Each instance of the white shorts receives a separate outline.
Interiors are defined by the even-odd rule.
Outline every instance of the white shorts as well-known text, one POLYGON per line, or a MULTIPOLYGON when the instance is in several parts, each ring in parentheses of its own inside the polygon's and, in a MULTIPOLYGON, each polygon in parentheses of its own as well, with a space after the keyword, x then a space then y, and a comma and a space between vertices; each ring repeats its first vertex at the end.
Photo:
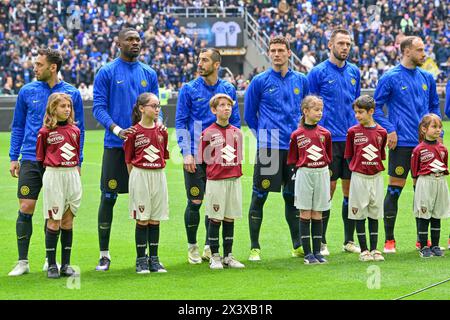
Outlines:
POLYGON ((384 215, 384 179, 381 171, 374 175, 367 175, 355 172, 352 172, 350 183, 348 213, 348 218, 355 220, 363 220, 369 217, 376 220, 382 219, 384 215))
POLYGON ((426 176, 419 176, 417 179, 414 195, 414 213, 416 218, 428 219, 432 218, 439 219, 448 218, 450 215, 450 206, 449 191, 445 175, 439 176, 437 177, 433 175, 428 175, 426 176))
POLYGON ((153 220, 157 221, 168 220, 169 216, 168 195, 167 185, 165 173, 162 169, 144 169, 133 167, 129 177, 129 209, 131 218, 142 221, 153 220))
POLYGON ((325 211, 330 209, 331 202, 330 191, 330 175, 328 167, 318 168, 313 168, 299 167, 296 173, 295 180, 295 191, 294 204, 298 209, 302 210, 325 211))
POLYGON ((82 194, 82 189, 80 175, 76 167, 62 168, 64 167, 47 167, 43 176, 43 211, 45 219, 61 220, 65 212, 69 209, 73 214, 75 216, 80 206, 82 194))
POLYGON ((230 179, 216 180, 207 180, 205 192, 205 214, 210 218, 219 220, 223 220, 224 218, 235 219, 242 218, 242 195, 241 178, 228 178, 230 179))

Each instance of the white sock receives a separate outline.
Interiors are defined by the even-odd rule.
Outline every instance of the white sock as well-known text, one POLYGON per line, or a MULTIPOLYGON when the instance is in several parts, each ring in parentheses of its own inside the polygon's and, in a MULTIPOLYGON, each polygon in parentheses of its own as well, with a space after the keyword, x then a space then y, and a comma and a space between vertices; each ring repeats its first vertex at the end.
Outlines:
POLYGON ((109 250, 105 251, 100 251, 100 258, 105 257, 106 257, 111 260, 110 253, 109 255, 109 250))

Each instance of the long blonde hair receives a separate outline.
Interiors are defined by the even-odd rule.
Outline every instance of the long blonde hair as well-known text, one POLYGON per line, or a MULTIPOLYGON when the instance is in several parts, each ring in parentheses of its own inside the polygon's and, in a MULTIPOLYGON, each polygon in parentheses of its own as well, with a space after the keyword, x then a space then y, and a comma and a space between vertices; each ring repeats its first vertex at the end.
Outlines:
POLYGON ((442 128, 442 121, 438 115, 431 113, 424 115, 419 124, 418 134, 419 142, 421 142, 425 140, 425 134, 422 130, 422 128, 426 129, 430 126, 432 122, 436 121, 438 125, 442 128))
POLYGON ((54 93, 49 96, 47 104, 46 111, 44 118, 44 126, 51 130, 57 128, 57 122, 56 109, 61 102, 65 100, 70 103, 71 111, 69 117, 67 120, 67 124, 73 124, 75 120, 74 115, 73 103, 71 98, 68 94, 62 93, 54 93))
POLYGON ((322 104, 323 106, 323 101, 321 97, 314 95, 308 95, 302 100, 301 107, 302 115, 300 121, 300 125, 303 126, 304 126, 305 122, 305 118, 304 111, 313 108, 314 106, 317 102, 322 104))

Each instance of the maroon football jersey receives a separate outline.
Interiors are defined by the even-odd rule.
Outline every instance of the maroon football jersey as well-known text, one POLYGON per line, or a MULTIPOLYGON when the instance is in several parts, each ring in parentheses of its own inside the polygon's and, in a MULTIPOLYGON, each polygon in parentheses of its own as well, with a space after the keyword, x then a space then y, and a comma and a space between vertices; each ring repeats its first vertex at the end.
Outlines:
POLYGON ((218 180, 242 176, 242 170, 241 166, 242 160, 242 135, 240 130, 230 124, 226 127, 222 127, 215 123, 214 123, 203 131, 200 140, 197 158, 198 163, 205 163, 207 179, 212 180, 218 180))
POLYGON ((79 164, 80 146, 80 129, 76 126, 71 124, 67 124, 56 127, 58 128, 50 130, 45 127, 41 128, 38 133, 36 148, 36 157, 37 161, 41 161, 45 167, 74 167, 79 164))
POLYGON ((378 124, 374 127, 365 127, 360 124, 351 127, 348 131, 346 141, 346 146, 344 156, 345 160, 351 158, 351 161, 349 167, 352 172, 356 172, 367 175, 374 175, 381 171, 385 170, 382 161, 386 159, 386 154, 385 149, 387 141, 387 131, 378 124))
POLYGON ((168 135, 167 131, 163 131, 156 126, 153 128, 144 128, 139 123, 134 126, 136 132, 127 136, 127 138, 123 146, 125 153, 125 162, 139 168, 146 169, 159 169, 164 168, 166 164, 165 159, 169 159, 168 142, 168 135))
POLYGON ((301 167, 316 168, 320 168, 330 165, 332 158, 332 146, 331 133, 326 129, 318 125, 310 128, 302 126, 291 134, 287 164, 295 164, 297 168, 301 167))
POLYGON ((448 175, 448 152, 445 146, 441 143, 437 141, 435 143, 431 143, 427 141, 424 141, 414 148, 411 159, 411 172, 414 179, 421 175, 437 174, 448 175))

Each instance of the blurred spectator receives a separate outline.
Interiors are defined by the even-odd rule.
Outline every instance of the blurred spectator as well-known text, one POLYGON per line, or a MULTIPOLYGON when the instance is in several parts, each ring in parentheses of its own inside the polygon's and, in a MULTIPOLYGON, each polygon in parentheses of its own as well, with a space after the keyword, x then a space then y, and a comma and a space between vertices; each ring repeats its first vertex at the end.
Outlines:
POLYGON ((81 83, 79 87, 80 94, 83 100, 92 100, 93 98, 93 87, 89 88, 87 87, 85 83, 81 83))
POLYGON ((301 71, 306 71, 311 68, 311 64, 315 65, 325 60, 328 53, 326 49, 327 43, 331 30, 337 27, 344 27, 353 33, 354 45, 349 57, 349 61, 359 66, 365 77, 362 82, 362 88, 374 88, 380 76, 400 61, 400 51, 399 44, 402 38, 407 35, 416 35, 422 37, 426 45, 426 54, 436 62, 441 72, 437 77, 437 82, 446 83, 449 71, 448 61, 450 53, 449 42, 450 33, 448 15, 450 8, 449 1, 385 0, 372 1, 368 0, 353 1, 341 0, 293 0, 289 1, 279 0, 261 0, 247 3, 247 10, 252 13, 260 25, 260 31, 265 33, 269 36, 280 34, 286 35, 290 40, 292 51, 302 60, 302 64, 296 67, 301 71))

